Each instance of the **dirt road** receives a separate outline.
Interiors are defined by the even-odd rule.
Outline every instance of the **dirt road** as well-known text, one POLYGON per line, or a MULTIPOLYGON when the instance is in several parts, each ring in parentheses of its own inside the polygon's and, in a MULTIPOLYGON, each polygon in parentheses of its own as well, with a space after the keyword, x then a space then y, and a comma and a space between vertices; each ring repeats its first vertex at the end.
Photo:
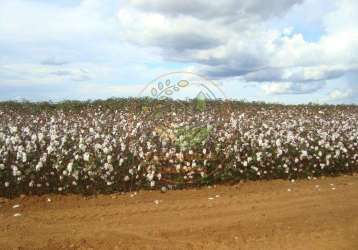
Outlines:
POLYGON ((88 198, 77 196, 59 196, 25 197, 12 200, 1 200, 0 215, 0 249, 358 249, 358 175, 309 181, 297 181, 293 183, 285 181, 251 182, 233 186, 206 187, 196 190, 170 191, 164 194, 157 191, 149 191, 119 195, 111 195, 88 198))

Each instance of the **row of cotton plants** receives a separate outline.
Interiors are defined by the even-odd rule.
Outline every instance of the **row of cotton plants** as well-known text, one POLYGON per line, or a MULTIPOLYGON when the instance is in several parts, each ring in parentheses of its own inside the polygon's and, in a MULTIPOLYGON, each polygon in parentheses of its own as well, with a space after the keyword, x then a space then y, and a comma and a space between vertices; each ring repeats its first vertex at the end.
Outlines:
POLYGON ((0 105, 0 196, 13 196, 21 194, 74 193, 90 194, 132 191, 140 188, 153 189, 164 187, 175 188, 210 184, 227 181, 271 179, 279 178, 284 179, 311 178, 323 175, 336 175, 358 171, 358 106, 288 106, 257 104, 246 104, 241 102, 225 101, 209 102, 205 104, 205 109, 196 107, 195 102, 140 100, 122 100, 94 103, 77 103, 76 105, 50 104, 39 110, 38 104, 22 104, 4 103, 0 105))

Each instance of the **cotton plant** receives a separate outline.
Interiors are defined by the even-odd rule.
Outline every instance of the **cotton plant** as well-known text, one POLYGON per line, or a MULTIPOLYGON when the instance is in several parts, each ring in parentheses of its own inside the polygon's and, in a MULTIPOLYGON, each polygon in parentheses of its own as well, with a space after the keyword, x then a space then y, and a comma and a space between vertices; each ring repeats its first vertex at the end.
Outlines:
POLYGON ((122 100, 83 104, 73 107, 71 103, 58 104, 55 108, 39 110, 35 104, 11 105, 0 104, 0 195, 17 195, 22 193, 39 194, 54 192, 65 193, 69 192, 89 194, 127 191, 142 188, 158 188, 168 185, 179 187, 208 184, 227 180, 292 179, 353 172, 358 170, 358 108, 353 106, 340 107, 328 106, 292 106, 286 107, 278 105, 248 104, 237 102, 207 102, 205 111, 194 109, 195 103, 170 101, 163 104, 171 107, 171 111, 159 117, 149 116, 146 110, 135 108, 139 105, 156 107, 154 101, 120 99, 122 100), (180 111, 184 104, 186 113, 180 111))

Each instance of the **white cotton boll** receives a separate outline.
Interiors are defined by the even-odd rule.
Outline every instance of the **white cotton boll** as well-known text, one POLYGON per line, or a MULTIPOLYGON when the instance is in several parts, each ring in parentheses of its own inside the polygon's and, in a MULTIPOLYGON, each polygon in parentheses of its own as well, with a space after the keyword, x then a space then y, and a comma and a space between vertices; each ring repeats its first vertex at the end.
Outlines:
POLYGON ((248 162, 246 161, 244 161, 243 164, 244 167, 247 167, 248 166, 248 162))
POLYGON ((110 149, 108 147, 104 147, 103 150, 103 151, 105 154, 109 154, 110 153, 110 149))
POLYGON ((47 148, 47 153, 50 154, 54 151, 54 147, 53 149, 52 145, 49 145, 47 148))
POLYGON ((306 150, 302 150, 301 155, 303 157, 307 157, 308 156, 308 152, 306 150))
POLYGON ((4 164, 0 164, 0 170, 4 170, 5 169, 5 165, 4 164))
POLYGON ((161 180, 162 176, 161 173, 158 173, 157 175, 157 179, 160 180, 161 180))
POLYGON ((328 160, 326 160, 326 166, 329 166, 330 165, 330 161, 328 160))
POLYGON ((72 174, 73 178, 74 177, 77 181, 79 177, 78 178, 79 172, 80 171, 74 171, 72 174))
POLYGON ((122 166, 124 161, 124 159, 120 158, 119 162, 119 166, 122 166))
POLYGON ((130 178, 129 176, 125 176, 124 179, 125 182, 127 182, 131 179, 130 178))
POLYGON ((79 160, 79 155, 77 153, 75 156, 75 160, 79 160))
POLYGON ((27 156, 26 152, 23 152, 22 155, 22 161, 24 164, 27 160, 27 156))
POLYGON ((114 169, 112 165, 108 163, 105 163, 104 165, 104 169, 108 170, 108 171, 112 172, 114 169))
POLYGON ((178 164, 176 166, 176 171, 179 172, 180 172, 181 166, 182 165, 178 164))
POLYGON ((5 187, 9 187, 10 185, 10 183, 9 182, 5 182, 4 185, 5 187))
POLYGON ((147 179, 150 181, 152 181, 154 177, 154 174, 152 173, 148 173, 147 175, 147 179))
POLYGON ((50 136, 50 140, 53 141, 55 141, 57 139, 57 135, 55 134, 51 134, 50 136))
POLYGON ((13 172, 13 176, 17 177, 15 176, 21 176, 21 171, 17 170, 14 170, 13 172))
POLYGON ((17 152, 17 156, 16 159, 18 160, 22 159, 22 153, 20 149, 18 148, 13 149, 16 150, 20 150, 17 152))
POLYGON ((112 162, 112 155, 108 155, 107 158, 107 162, 110 163, 112 162))
POLYGON ((86 146, 85 145, 81 143, 79 146, 79 149, 83 151, 87 150, 86 149, 86 146))
POLYGON ((12 132, 12 134, 17 132, 18 131, 17 127, 13 126, 15 127, 9 127, 10 131, 11 134, 12 132))
POLYGON ((38 136, 39 141, 41 141, 45 138, 44 137, 43 133, 39 133, 38 136))
POLYGON ((277 152, 277 156, 281 156, 283 153, 284 152, 280 149, 278 149, 277 152))
POLYGON ((336 149, 335 152, 335 156, 338 157, 339 157, 341 153, 339 149, 336 149))
MULTIPOLYGON (((257 152, 256 155, 257 159, 262 159, 261 158, 262 156, 262 152, 257 152)), ((258 160, 258 161, 259 161, 260 160, 258 160)))
POLYGON ((44 163, 47 161, 47 155, 45 152, 42 157, 40 159, 41 162, 44 163))
POLYGON ((67 166, 67 170, 70 174, 72 172, 73 166, 73 162, 69 162, 67 166))
POLYGON ((139 152, 139 156, 140 158, 144 158, 144 154, 141 150, 141 152, 139 152))
POLYGON ((153 187, 155 186, 155 181, 153 179, 150 183, 150 186, 153 187))
POLYGON ((206 148, 203 149, 203 154, 205 155, 207 152, 206 148))
POLYGON ((12 136, 10 139, 12 144, 16 144, 17 140, 18 141, 16 137, 12 136))
POLYGON ((87 152, 83 154, 83 160, 87 162, 88 162, 90 158, 90 154, 87 152))
POLYGON ((102 149, 102 145, 98 143, 96 143, 94 147, 96 151, 98 151, 102 149))
POLYGON ((36 171, 40 171, 40 170, 43 166, 43 164, 41 160, 40 163, 39 161, 35 168, 36 171))

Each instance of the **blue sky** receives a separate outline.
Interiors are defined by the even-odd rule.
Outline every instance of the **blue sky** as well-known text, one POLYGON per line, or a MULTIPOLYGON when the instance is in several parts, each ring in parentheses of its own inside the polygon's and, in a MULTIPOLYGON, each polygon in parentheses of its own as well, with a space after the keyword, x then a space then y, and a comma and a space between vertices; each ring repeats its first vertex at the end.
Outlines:
POLYGON ((209 3, 203 0, 63 0, 1 0, 0 5, 0 100, 19 99, 37 100, 92 99, 114 97, 136 96, 147 83, 158 76, 171 71, 187 71, 199 73, 218 82, 228 98, 285 103, 358 103, 358 6, 356 0, 273 0, 269 1, 253 0, 225 0, 209 3))

